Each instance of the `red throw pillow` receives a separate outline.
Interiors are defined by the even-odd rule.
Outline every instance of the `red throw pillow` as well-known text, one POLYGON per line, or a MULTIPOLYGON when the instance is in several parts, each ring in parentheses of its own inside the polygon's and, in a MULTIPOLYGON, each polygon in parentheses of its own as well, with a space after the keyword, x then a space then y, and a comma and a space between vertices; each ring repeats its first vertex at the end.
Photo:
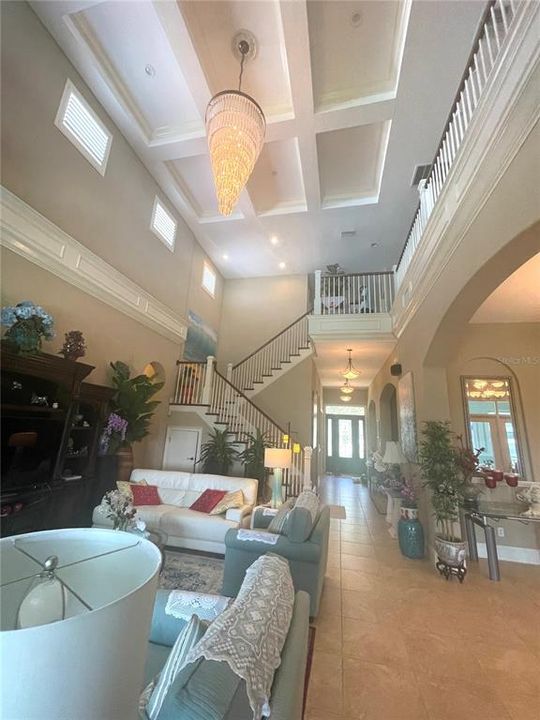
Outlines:
POLYGON ((206 489, 190 507, 190 509, 209 514, 214 507, 218 504, 227 493, 225 490, 218 490, 206 489))
POLYGON ((152 505, 161 505, 161 500, 159 495, 157 486, 147 485, 131 484, 130 488, 133 496, 133 506, 152 505))

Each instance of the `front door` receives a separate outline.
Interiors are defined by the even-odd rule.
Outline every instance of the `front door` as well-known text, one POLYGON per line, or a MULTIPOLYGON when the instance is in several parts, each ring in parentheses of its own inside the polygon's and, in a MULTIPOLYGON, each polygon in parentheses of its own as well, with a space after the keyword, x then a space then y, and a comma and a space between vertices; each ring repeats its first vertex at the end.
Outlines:
POLYGON ((350 475, 356 478, 365 472, 365 434, 364 417, 337 415, 327 415, 327 455, 326 470, 330 473, 350 475))
POLYGON ((163 462, 163 470, 177 470, 189 472, 194 472, 195 464, 199 450, 201 430, 197 428, 168 427, 163 462))

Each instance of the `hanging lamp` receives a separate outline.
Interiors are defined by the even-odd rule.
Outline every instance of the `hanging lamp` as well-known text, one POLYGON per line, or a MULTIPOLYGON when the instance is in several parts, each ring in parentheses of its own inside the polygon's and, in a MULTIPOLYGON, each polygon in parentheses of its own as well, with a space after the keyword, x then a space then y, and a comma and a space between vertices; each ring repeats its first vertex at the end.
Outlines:
POLYGON ((352 353, 352 349, 346 349, 349 355, 348 360, 348 364, 345 370, 340 373, 347 380, 353 380, 360 376, 361 373, 362 372, 353 367, 351 355, 352 353))
POLYGON ((209 151, 218 203, 219 212, 225 216, 230 215, 251 174, 264 142, 266 123, 263 111, 253 98, 241 91, 241 86, 244 64, 247 54, 254 54, 254 49, 246 39, 241 39, 235 44, 240 56, 239 90, 228 90, 217 93, 210 101, 206 110, 205 121, 209 151))
POLYGON ((342 402, 350 402, 351 400, 351 396, 349 395, 341 395, 340 398, 342 402))
POLYGON ((350 385, 349 380, 350 379, 346 379, 344 383, 340 388, 341 393, 348 395, 350 395, 354 392, 354 388, 350 385))

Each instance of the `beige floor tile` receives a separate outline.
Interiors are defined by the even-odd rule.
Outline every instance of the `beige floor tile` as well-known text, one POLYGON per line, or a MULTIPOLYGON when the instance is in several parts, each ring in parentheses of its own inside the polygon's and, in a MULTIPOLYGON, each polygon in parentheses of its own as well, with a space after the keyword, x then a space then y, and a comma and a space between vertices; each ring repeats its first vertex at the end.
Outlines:
POLYGON ((340 615, 333 616, 319 616, 315 621, 316 630, 315 641, 315 652, 322 652, 342 655, 342 619, 340 615))
POLYGON ((371 593, 364 591, 360 592, 352 590, 342 590, 342 615, 344 619, 347 618, 357 619, 366 622, 374 623, 378 622, 377 607, 380 600, 380 594, 377 590, 371 593))
POLYGON ((353 658, 343 657, 343 683, 344 705, 346 716, 355 720, 427 720, 428 716, 414 677, 406 666, 399 668, 359 661, 353 658))
POLYGON ((326 711, 337 713, 343 713, 343 689, 342 666, 342 658, 340 654, 315 651, 311 671, 307 702, 308 713, 316 711, 320 714, 326 711))
POLYGON ((402 634, 407 650, 412 661, 412 667, 420 685, 427 678, 443 683, 445 678, 449 678, 466 682, 471 678, 483 681, 484 674, 477 658, 472 654, 463 638, 456 634, 454 636, 441 634, 409 627, 402 630, 402 634))
POLYGON ((365 558, 375 558, 376 556, 374 546, 370 543, 365 543, 349 541, 344 541, 342 538, 341 545, 341 553, 348 555, 357 556, 365 558))
POLYGON ((376 623, 362 621, 357 619, 343 618, 343 655, 363 661, 383 665, 401 667, 408 664, 409 657, 403 635, 399 630, 376 623))
POLYGON ((477 684, 472 677, 467 682, 454 680, 448 677, 444 680, 437 681, 426 679, 420 683, 422 697, 432 720, 461 720, 477 718, 493 720, 511 720, 508 712, 496 694, 492 684, 477 684))
POLYGON ((379 562, 373 558, 359 556, 357 555, 341 554, 341 565, 342 569, 353 570, 379 575, 381 570, 379 562))
POLYGON ((380 576, 378 574, 357 570, 351 570, 342 568, 341 579, 342 589, 357 590, 361 591, 367 589, 380 588, 381 586, 380 576))

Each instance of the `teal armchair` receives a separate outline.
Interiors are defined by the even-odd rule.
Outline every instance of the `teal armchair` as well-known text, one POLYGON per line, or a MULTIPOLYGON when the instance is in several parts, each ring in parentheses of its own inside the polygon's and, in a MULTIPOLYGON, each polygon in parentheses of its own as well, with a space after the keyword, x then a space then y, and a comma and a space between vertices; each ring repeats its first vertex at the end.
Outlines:
MULTIPOLYGON (((295 590, 308 592, 310 599, 310 614, 313 618, 318 614, 327 563, 330 520, 330 509, 324 506, 308 539, 303 542, 293 542, 285 535, 280 536, 275 545, 256 541, 245 541, 237 539, 238 531, 234 529, 229 530, 224 538, 226 548, 224 569, 223 594, 229 596, 236 596, 242 584, 246 571, 259 556, 268 553, 274 553, 288 559, 295 590)), ((268 516, 256 514, 254 518, 254 529, 265 529, 269 522, 268 516)))

